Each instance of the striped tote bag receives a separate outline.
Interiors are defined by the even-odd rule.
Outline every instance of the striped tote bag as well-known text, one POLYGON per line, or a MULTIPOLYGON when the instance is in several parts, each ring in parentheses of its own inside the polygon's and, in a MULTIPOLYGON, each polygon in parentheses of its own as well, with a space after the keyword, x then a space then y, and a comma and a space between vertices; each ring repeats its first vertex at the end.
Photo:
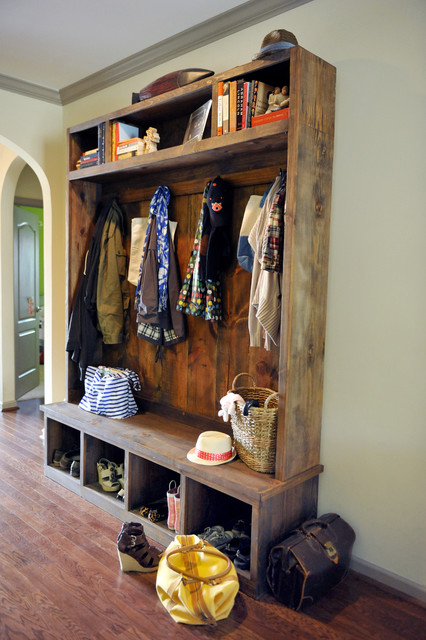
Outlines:
POLYGON ((134 372, 128 369, 100 366, 96 367, 92 366, 88 366, 86 370, 85 378, 84 382, 85 386, 85 393, 79 404, 79 407, 89 412, 114 418, 121 419, 129 417, 137 413, 138 409, 133 394, 132 390, 141 390, 141 385, 138 375, 134 372))

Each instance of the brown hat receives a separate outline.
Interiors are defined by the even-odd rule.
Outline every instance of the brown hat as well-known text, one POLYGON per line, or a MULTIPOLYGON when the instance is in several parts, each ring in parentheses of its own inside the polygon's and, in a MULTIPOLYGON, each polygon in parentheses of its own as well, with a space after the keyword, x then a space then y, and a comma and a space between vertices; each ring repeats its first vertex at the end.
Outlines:
POLYGON ((266 58, 272 55, 281 53, 285 50, 298 44, 297 40, 294 34, 283 29, 277 29, 267 34, 263 39, 260 51, 253 58, 253 60, 266 58))

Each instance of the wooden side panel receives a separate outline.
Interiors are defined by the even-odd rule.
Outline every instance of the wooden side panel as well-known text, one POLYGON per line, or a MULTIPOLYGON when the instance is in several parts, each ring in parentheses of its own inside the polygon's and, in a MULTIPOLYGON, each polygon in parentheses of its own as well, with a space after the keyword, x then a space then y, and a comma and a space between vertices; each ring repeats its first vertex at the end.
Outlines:
MULTIPOLYGON (((77 183, 68 183, 68 215, 67 244, 68 248, 67 277, 68 300, 67 305, 67 320, 69 320, 76 297, 78 286, 84 270, 84 260, 89 247, 94 227, 96 214, 101 195, 101 187, 95 184, 81 181, 77 183)), ((78 366, 68 358, 67 363, 67 397, 72 402, 81 395, 81 384, 79 380, 79 373, 78 366), (77 388, 77 395, 74 393, 77 388)))
POLYGON ((273 546, 281 541, 287 533, 296 527, 305 520, 317 515, 316 508, 317 500, 318 476, 283 492, 262 503, 259 510, 253 509, 252 536, 251 579, 256 586, 256 591, 254 595, 258 598, 269 591, 266 580, 266 573, 270 551, 273 546))
POLYGON ((277 478, 284 480, 319 463, 323 378, 323 369, 326 307, 333 143, 335 69, 299 48, 292 59, 292 89, 294 97, 291 108, 291 119, 289 126, 288 173, 283 285, 280 387, 281 401, 277 447, 277 478))

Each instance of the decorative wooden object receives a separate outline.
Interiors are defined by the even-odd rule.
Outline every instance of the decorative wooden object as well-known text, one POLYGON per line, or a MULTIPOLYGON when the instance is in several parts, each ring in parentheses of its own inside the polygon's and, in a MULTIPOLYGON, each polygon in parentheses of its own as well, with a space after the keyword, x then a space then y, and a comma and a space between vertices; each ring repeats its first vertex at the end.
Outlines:
MULTIPOLYGON (((163 362, 155 362, 155 347, 137 337, 135 317, 132 311, 130 340, 126 345, 104 346, 104 364, 128 367, 139 373, 143 387, 137 398, 145 412, 121 422, 89 414, 75 406, 84 394, 75 363, 68 361, 67 402, 44 407, 46 428, 45 474, 123 520, 138 519, 137 508, 145 501, 164 496, 171 478, 181 485, 182 533, 197 533, 238 513, 251 522, 252 532, 250 571, 240 572, 242 589, 257 598, 266 591, 265 571, 269 550, 286 532, 316 513, 318 476, 322 469, 319 459, 322 397, 331 185, 334 128, 335 68, 297 45, 275 60, 258 60, 177 89, 69 129, 69 181, 68 312, 72 306, 93 229, 97 205, 115 194, 130 223, 132 217, 147 216, 150 201, 158 184, 167 184, 172 194, 169 216, 178 223, 175 239, 180 272, 185 273, 200 212, 202 191, 207 180, 220 175, 232 186, 234 263, 223 278, 224 319, 216 324, 188 316, 188 339, 164 351, 163 362), (280 347, 270 353, 261 348, 250 348, 247 322, 251 276, 236 263, 236 247, 245 206, 251 194, 262 194, 281 169, 287 169, 287 194, 280 347), (235 374, 247 370, 260 386, 279 390, 279 408, 275 475, 261 474, 251 470, 240 460, 218 467, 206 467, 189 462, 185 454, 194 446, 199 433, 210 428, 225 431, 230 428, 218 418, 219 400, 231 386, 235 374), (216 137, 214 125, 210 137, 182 145, 190 113, 212 98, 212 123, 217 123, 218 82, 242 77, 275 85, 278 80, 289 87, 291 98, 289 118, 216 137), (118 119, 143 127, 154 126, 161 136, 161 149, 153 153, 77 170, 72 169, 83 151, 94 146, 99 123, 106 122, 105 158, 111 158, 111 133, 109 124, 118 119), (96 482, 96 460, 102 456, 126 463, 126 493, 124 504, 102 492, 96 482), (76 438, 81 443, 81 479, 72 478, 51 465, 53 450, 67 445, 76 438)), ((163 524, 152 524, 141 518, 150 537, 166 546, 175 534, 163 524)))

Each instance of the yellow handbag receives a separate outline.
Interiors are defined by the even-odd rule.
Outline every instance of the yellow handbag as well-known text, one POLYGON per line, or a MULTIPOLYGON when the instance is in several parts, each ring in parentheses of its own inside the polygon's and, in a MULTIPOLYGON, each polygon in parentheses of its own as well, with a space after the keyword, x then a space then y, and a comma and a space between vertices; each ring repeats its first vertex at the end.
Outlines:
POLYGON ((227 556, 208 543, 194 535, 177 535, 172 543, 168 546, 160 560, 156 580, 156 588, 160 601, 176 622, 187 624, 216 624, 216 621, 227 618, 234 605, 235 598, 239 590, 239 584, 235 567, 227 556))

